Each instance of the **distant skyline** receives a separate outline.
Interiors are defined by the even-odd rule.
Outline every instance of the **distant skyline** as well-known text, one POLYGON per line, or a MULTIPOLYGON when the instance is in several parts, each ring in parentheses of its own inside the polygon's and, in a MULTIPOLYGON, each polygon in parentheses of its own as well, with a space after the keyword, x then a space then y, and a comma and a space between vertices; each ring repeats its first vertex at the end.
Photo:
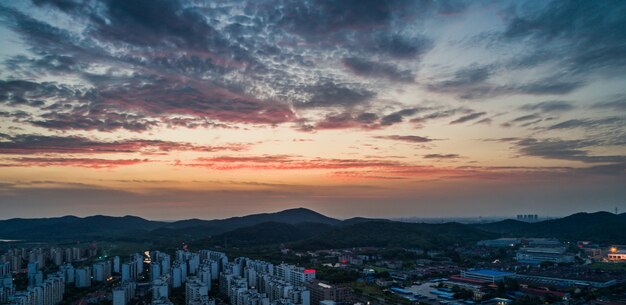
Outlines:
MULTIPOLYGON (((104 214, 82 215, 50 215, 42 217, 22 217, 0 218, 0 220, 21 219, 34 219, 51 218, 72 217, 85 218, 102 216, 107 217, 139 217, 144 219, 153 221, 172 222, 194 219, 207 220, 219 220, 264 214, 273 214, 296 209, 305 209, 332 218, 339 220, 346 220, 356 218, 383 219, 402 222, 417 222, 430 223, 453 222, 467 223, 488 222, 495 222, 508 219, 526 221, 518 219, 519 214, 511 215, 502 215, 486 216, 478 215, 456 216, 422 216, 386 217, 369 217, 361 215, 351 215, 344 217, 339 217, 322 213, 321 212, 301 207, 294 207, 281 210, 269 211, 236 215, 232 215, 221 217, 213 217, 204 218, 200 217, 184 218, 168 218, 160 219, 127 214, 113 215, 104 214)), ((539 222, 547 220, 559 219, 580 213, 586 213, 590 214, 599 213, 606 213, 615 214, 615 210, 611 211, 578 212, 564 215, 546 215, 530 214, 537 215, 537 219, 528 222, 539 222)), ((626 212, 618 211, 618 214, 624 214, 626 212)))
POLYGON ((399 1, 218 1, 33 0, 0 2, 0 218, 76 215, 134 215, 151 219, 219 218, 305 207, 333 217, 465 217, 528 214, 563 216, 578 212, 626 210, 626 1, 469 1, 451 0, 399 1))

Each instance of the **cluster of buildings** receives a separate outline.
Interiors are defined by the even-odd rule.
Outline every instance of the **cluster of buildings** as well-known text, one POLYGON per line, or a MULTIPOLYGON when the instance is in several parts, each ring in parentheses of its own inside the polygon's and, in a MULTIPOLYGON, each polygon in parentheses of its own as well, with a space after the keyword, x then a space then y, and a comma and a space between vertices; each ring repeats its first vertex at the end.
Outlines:
POLYGON ((17 291, 13 280, 13 274, 12 261, 15 256, 16 251, 10 251, 5 254, 0 262, 0 304, 21 305, 52 305, 57 304, 63 300, 66 282, 64 273, 61 271, 47 275, 45 279, 41 270, 40 260, 40 256, 36 254, 27 256, 33 260, 28 263, 28 285, 26 289, 17 291))
POLYGON ((518 221, 531 222, 536 222, 540 219, 539 218, 537 214, 518 214, 516 218, 518 221))
POLYGON ((41 282, 29 287, 25 290, 19 291, 15 291, 15 287, 13 284, 12 277, 8 276, 5 276, 0 284, 0 303, 3 303, 13 305, 52 305, 60 303, 63 299, 65 291, 65 278, 61 272, 56 272, 58 273, 49 274, 46 279, 41 282))
MULTIPOLYGON (((546 238, 498 238, 500 239, 484 240, 480 241, 476 244, 483 247, 498 248, 519 247, 515 255, 515 261, 525 264, 538 265, 543 262, 558 263, 575 263, 575 256, 568 252, 568 247, 558 240, 546 238)), ((596 244, 586 241, 579 241, 576 246, 585 256, 596 261, 617 262, 626 262, 626 246, 612 246, 603 248, 596 244)))
POLYGON ((540 299, 546 302, 567 302, 576 289, 592 288, 596 289, 609 287, 619 284, 615 279, 569 278, 555 275, 522 273, 488 269, 467 269, 461 271, 460 274, 432 280, 422 285, 403 288, 390 288, 391 291, 405 298, 426 303, 467 304, 478 302, 482 304, 509 304, 516 300, 522 300, 529 297, 540 299), (518 287, 506 292, 506 297, 502 297, 485 300, 485 296, 493 295, 497 291, 503 287, 502 283, 508 280, 517 283, 518 287), (457 299, 459 291, 466 291, 471 292, 472 300, 457 299))
POLYGON ((520 248, 515 257, 515 260, 520 263, 537 265, 543 262, 558 263, 571 263, 575 262, 574 255, 567 253, 567 247, 557 240, 553 239, 542 239, 539 238, 527 240, 525 247, 520 248))
MULTIPOLYGON (((173 304, 171 300, 171 293, 173 289, 184 288, 185 300, 185 305, 215 305, 216 301, 208 295, 212 288, 218 289, 214 294, 219 295, 233 305, 311 305, 311 297, 310 284, 315 278, 315 270, 284 264, 276 265, 263 261, 240 257, 230 262, 225 253, 208 250, 202 250, 198 252, 193 252, 177 250, 173 258, 168 254, 158 251, 149 252, 148 267, 151 296, 153 305, 166 305, 173 304)), ((119 285, 113 288, 113 305, 126 305, 135 296, 139 277, 143 271, 139 262, 143 263, 139 255, 132 255, 130 261, 121 265, 122 280, 119 285)))
POLYGON ((66 284, 75 283, 78 278, 79 283, 90 282, 90 271, 85 274, 82 270, 73 270, 69 262, 84 260, 85 256, 95 255, 94 247, 84 248, 73 247, 65 248, 51 247, 53 248, 36 248, 30 249, 22 248, 10 249, 0 256, 0 303, 16 305, 52 305, 57 304, 63 300, 66 284), (16 290, 13 279, 13 273, 27 273, 28 283, 25 290, 16 290), (49 262, 59 267, 59 271, 44 276, 44 270, 49 262))
MULTIPOLYGON (((94 282, 107 282, 113 280, 112 274, 121 270, 119 256, 112 259, 98 260, 89 265, 91 259, 95 258, 97 254, 97 247, 93 244, 83 248, 78 247, 58 248, 60 247, 24 249, 24 248, 10 249, 0 256, 0 303, 15 305, 54 305, 60 303, 64 297, 66 285, 72 285, 78 288, 84 288, 91 287, 94 282), (16 291, 13 276, 20 273, 27 275, 27 286, 25 290, 16 291)), ((134 264, 135 269, 143 267, 138 264, 134 264)))
POLYGON ((173 256, 159 251, 153 251, 144 255, 135 253, 123 261, 118 257, 88 260, 91 255, 89 249, 73 248, 27 249, 11 249, 0 257, 0 303, 15 305, 58 305, 63 299, 66 285, 72 285, 78 288, 86 288, 100 282, 114 282, 111 292, 112 305, 127 305, 137 296, 141 286, 148 285, 152 303, 156 305, 172 305, 171 295, 172 289, 184 289, 185 305, 213 305, 217 302, 209 296, 210 289, 218 289, 212 295, 219 295, 233 305, 310 305, 312 301, 312 294, 317 303, 325 299, 343 299, 342 288, 318 282, 313 283, 317 271, 287 264, 274 265, 268 262, 241 257, 232 261, 222 252, 203 250, 196 252, 177 250, 173 256), (14 273, 25 273, 28 278, 28 288, 23 291, 16 291, 13 278, 14 273), (45 265, 50 262, 56 265, 55 272, 46 275, 45 265))
POLYGON ((52 262, 53 265, 59 266, 65 263, 77 262, 86 260, 88 258, 96 255, 97 249, 93 244, 86 248, 75 247, 61 248, 57 247, 45 248, 35 248, 31 249, 21 248, 10 249, 6 252, 0 255, 0 275, 4 275, 13 272, 15 273, 20 272, 28 265, 25 264, 37 263, 39 268, 45 268, 48 262, 52 262))

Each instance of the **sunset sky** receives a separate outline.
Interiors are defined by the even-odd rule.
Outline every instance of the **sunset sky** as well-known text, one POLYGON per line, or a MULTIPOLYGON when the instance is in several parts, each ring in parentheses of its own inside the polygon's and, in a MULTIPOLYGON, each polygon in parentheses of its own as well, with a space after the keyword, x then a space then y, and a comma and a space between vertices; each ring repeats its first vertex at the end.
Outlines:
POLYGON ((559 216, 581 211, 626 210, 626 1, 296 1, 36 0, 0 2, 0 218, 72 215, 136 215, 152 219, 215 218, 304 207, 335 217, 370 216, 384 217, 505 216, 526 213, 559 216))

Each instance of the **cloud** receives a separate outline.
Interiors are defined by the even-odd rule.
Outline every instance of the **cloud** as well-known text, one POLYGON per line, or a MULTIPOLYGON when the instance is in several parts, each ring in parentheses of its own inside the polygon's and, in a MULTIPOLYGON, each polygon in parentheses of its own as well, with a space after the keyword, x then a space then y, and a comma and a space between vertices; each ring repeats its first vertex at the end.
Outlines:
POLYGON ((626 65, 626 48, 621 42, 626 39, 626 34, 621 29, 626 25, 626 21, 623 17, 626 12, 626 3, 611 3, 591 1, 554 1, 539 9, 535 6, 524 7, 520 5, 507 17, 508 24, 502 35, 503 41, 517 41, 531 46, 530 53, 521 62, 525 65, 532 67, 540 65, 549 61, 556 62, 564 76, 581 75, 588 75, 593 71, 602 71, 606 74, 614 74, 626 65))
POLYGON ((196 158, 193 163, 176 162, 176 166, 198 167, 217 170, 318 170, 323 169, 327 170, 387 167, 400 165, 394 161, 379 160, 339 159, 328 159, 324 158, 304 159, 296 156, 282 155, 265 155, 263 156, 243 156, 237 157, 229 156, 225 156, 206 158, 196 158))
POLYGON ((452 78, 447 80, 427 85, 428 90, 438 92, 451 92, 473 87, 477 85, 485 83, 493 73, 491 67, 474 65, 457 70, 452 78))
POLYGON ((353 57, 343 59, 343 64, 352 72, 357 75, 365 77, 378 78, 383 78, 391 81, 404 82, 414 82, 415 76, 410 70, 401 70, 395 65, 370 61, 354 57, 353 57))
POLYGON ((512 120, 511 123, 515 123, 522 122, 530 120, 535 120, 539 118, 540 118, 540 116, 536 114, 532 114, 530 115, 526 115, 518 117, 512 120))
POLYGON ((592 108, 601 109, 609 109, 619 111, 626 111, 626 98, 622 98, 610 101, 600 102, 592 105, 592 108))
POLYGON ((427 154, 423 156, 426 159, 457 159, 462 157, 458 154, 427 154))
POLYGON ((25 157, 19 158, 2 159, 5 161, 10 161, 10 163, 1 163, 0 167, 50 167, 63 166, 80 167, 96 169, 103 169, 134 165, 149 162, 147 159, 108 159, 86 158, 65 158, 59 157, 55 158, 51 157, 25 157))
POLYGON ((384 35, 375 40, 375 43, 371 45, 370 49, 376 53, 380 54, 384 54, 396 59, 418 59, 432 49, 433 45, 433 41, 425 37, 408 38, 397 35, 392 35, 390 36, 384 35))
POLYGON ((358 88, 351 88, 350 86, 337 84, 330 82, 324 83, 308 87, 307 91, 311 94, 311 98, 302 103, 298 104, 299 107, 308 108, 333 107, 350 107, 366 103, 372 99, 376 94, 373 92, 366 89, 358 88))
POLYGON ((208 24, 204 15, 192 6, 185 6, 178 0, 167 1, 161 0, 154 1, 142 0, 129 2, 121 0, 111 0, 96 4, 69 4, 63 1, 36 0, 35 4, 52 6, 78 18, 88 18, 91 23, 92 27, 88 29, 89 34, 103 41, 114 42, 121 46, 121 42, 142 47, 174 47, 189 50, 224 52, 228 51, 229 42, 218 31, 208 24))
POLYGON ((493 65, 482 66, 472 65, 471 66, 458 69, 453 76, 441 81, 431 82, 425 86, 427 90, 440 93, 454 94, 463 99, 469 99, 490 98, 505 95, 515 95, 519 94, 532 95, 561 95, 569 93, 585 85, 584 81, 578 80, 563 80, 559 77, 552 76, 544 77, 538 80, 533 80, 522 83, 506 84, 497 84, 489 82, 490 78, 496 73, 497 67, 493 65))
POLYGON ((229 151, 243 151, 249 148, 249 144, 229 144, 221 146, 205 146, 182 142, 176 142, 157 140, 150 140, 134 139, 115 141, 100 141, 77 136, 54 136, 32 135, 18 135, 16 136, 4 136, 5 140, 0 142, 0 154, 47 154, 51 153, 60 154, 97 154, 120 153, 162 154, 172 151, 191 151, 206 152, 229 151))
POLYGON ((463 116, 457 119, 450 122, 450 124, 458 124, 474 120, 485 115, 487 113, 485 112, 475 112, 463 116))
POLYGON ((426 137, 411 135, 391 135, 387 136, 376 136, 373 138, 382 139, 386 139, 391 140, 408 142, 415 143, 425 143, 433 141, 435 139, 433 139, 426 137))
POLYGON ((550 130, 570 129, 575 128, 595 128, 607 126, 614 126, 618 128, 622 128, 626 127, 626 118, 622 117, 606 117, 608 118, 594 119, 573 119, 561 122, 548 127, 549 131, 550 130))
POLYGON ((520 107, 519 109, 527 111, 540 111, 548 113, 553 112, 563 112, 568 111, 574 109, 574 107, 570 102, 562 101, 555 100, 553 101, 547 101, 539 103, 533 104, 527 104, 520 107))
POLYGON ((404 108, 385 115, 367 111, 349 110, 339 113, 334 112, 326 114, 323 119, 317 121, 314 125, 302 124, 300 129, 303 131, 310 131, 316 129, 341 129, 356 128, 366 130, 371 130, 380 129, 400 123, 402 123, 406 117, 410 117, 423 110, 423 108, 404 108))
POLYGON ((423 116, 411 119, 410 122, 420 124, 428 122, 428 121, 437 119, 446 118, 450 117, 458 113, 469 113, 473 112, 472 110, 463 108, 456 108, 452 109, 438 110, 436 111, 423 116))
POLYGON ((622 163, 626 162, 626 156, 620 155, 591 155, 589 149, 603 144, 596 140, 573 140, 551 139, 543 139, 525 138, 514 143, 518 150, 522 155, 538 157, 546 159, 566 160, 583 162, 584 163, 622 163))
POLYGON ((399 111, 392 113, 381 118, 381 120, 380 124, 384 126, 387 126, 402 122, 404 118, 405 117, 412 116, 416 114, 419 110, 418 108, 410 108, 406 109, 403 109, 399 111))

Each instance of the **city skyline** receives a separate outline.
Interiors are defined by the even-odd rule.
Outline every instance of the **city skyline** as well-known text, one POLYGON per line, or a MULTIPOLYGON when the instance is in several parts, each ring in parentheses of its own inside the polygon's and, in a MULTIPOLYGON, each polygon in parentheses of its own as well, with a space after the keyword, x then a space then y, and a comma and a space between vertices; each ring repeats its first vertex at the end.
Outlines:
POLYGON ((417 1, 271 1, 202 3, 197 1, 31 1, 0 3, 0 218, 105 215, 134 215, 150 219, 215 219, 303 207, 334 217, 466 217, 529 214, 558 217, 580 212, 626 210, 626 15, 626 2, 592 1, 417 1))

